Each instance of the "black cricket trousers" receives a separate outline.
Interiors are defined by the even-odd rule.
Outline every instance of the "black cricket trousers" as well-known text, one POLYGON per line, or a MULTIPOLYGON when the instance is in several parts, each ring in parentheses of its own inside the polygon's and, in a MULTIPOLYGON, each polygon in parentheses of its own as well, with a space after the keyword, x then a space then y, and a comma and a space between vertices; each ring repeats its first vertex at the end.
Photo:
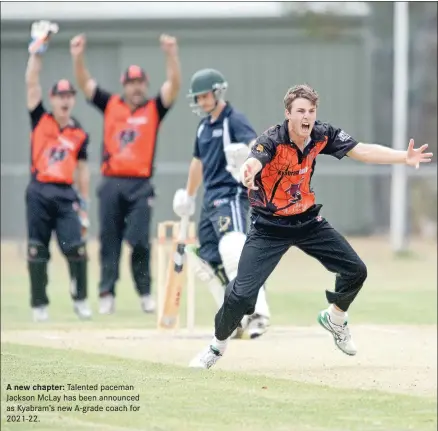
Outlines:
POLYGON ((100 246, 101 277, 99 285, 99 295, 104 296, 108 294, 115 296, 115 286, 119 276, 119 265, 121 254, 121 247, 124 239, 131 246, 131 270, 137 292, 140 296, 150 294, 151 289, 150 270, 150 237, 149 233, 151 214, 151 208, 154 191, 149 179, 141 178, 104 177, 97 193, 99 200, 100 246))
POLYGON ((318 215, 322 205, 315 205, 302 214, 287 218, 269 219, 259 215, 252 214, 252 225, 240 258, 237 277, 229 283, 226 289, 224 303, 217 313, 215 319, 215 335, 218 340, 226 340, 237 327, 244 315, 251 315, 254 311, 260 284, 264 284, 290 246, 296 246, 304 252, 320 261, 328 271, 336 273, 335 292, 326 290, 326 297, 329 303, 337 305, 341 310, 346 311, 360 290, 367 276, 367 270, 366 266, 343 236, 334 229, 323 217, 318 215))
POLYGON ((79 205, 79 198, 72 186, 65 184, 42 183, 32 179, 26 190, 26 211, 28 242, 28 253, 27 257, 31 291, 31 306, 36 307, 48 305, 49 301, 46 291, 48 281, 47 266, 50 259, 49 245, 52 233, 55 230, 60 249, 67 259, 71 278, 70 293, 73 300, 84 300, 87 296, 87 260, 86 245, 81 235, 81 225, 78 213, 79 205))

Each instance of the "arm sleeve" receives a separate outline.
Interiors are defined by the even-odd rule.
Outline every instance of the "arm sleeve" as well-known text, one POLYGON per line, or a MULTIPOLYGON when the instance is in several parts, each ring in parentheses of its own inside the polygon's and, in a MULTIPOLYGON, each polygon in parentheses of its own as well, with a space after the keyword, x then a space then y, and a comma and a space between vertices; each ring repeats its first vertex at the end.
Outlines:
POLYGON ((106 91, 101 89, 100 87, 96 87, 96 89, 93 97, 90 102, 95 106, 103 113, 104 113, 109 101, 111 97, 111 94, 106 91))
POLYGON ((87 160, 88 158, 88 149, 89 139, 89 135, 87 134, 82 144, 77 156, 77 160, 87 160))
POLYGON ((321 152, 321 154, 331 155, 335 157, 339 160, 346 156, 348 152, 356 146, 358 142, 343 130, 338 128, 335 128, 328 123, 327 128, 328 143, 321 152))
POLYGON ((229 117, 230 127, 230 132, 234 139, 233 140, 234 143, 243 143, 248 144, 252 141, 257 138, 257 134, 253 128, 244 114, 239 113, 235 113, 229 117))
POLYGON ((196 159, 200 159, 200 155, 198 143, 198 139, 196 136, 194 147, 193 153, 193 157, 198 158, 196 159))
POLYGON ((249 158, 255 158, 260 161, 263 167, 272 160, 275 154, 276 150, 274 142, 264 134, 257 138, 255 143, 252 147, 250 153, 249 158))
POLYGON ((30 116, 31 120, 31 124, 32 130, 37 126, 40 120, 45 113, 46 112, 43 106, 42 102, 41 102, 31 111, 29 111, 30 116))
POLYGON ((193 153, 193 157, 194 157, 200 160, 201 156, 199 148, 199 138, 201 135, 204 128, 204 125, 203 121, 201 121, 198 126, 196 134, 195 143, 193 153))
POLYGON ((172 106, 166 107, 163 105, 161 96, 161 92, 156 96, 155 101, 156 99, 156 105, 159 116, 160 121, 162 121, 167 113, 170 109, 172 106))

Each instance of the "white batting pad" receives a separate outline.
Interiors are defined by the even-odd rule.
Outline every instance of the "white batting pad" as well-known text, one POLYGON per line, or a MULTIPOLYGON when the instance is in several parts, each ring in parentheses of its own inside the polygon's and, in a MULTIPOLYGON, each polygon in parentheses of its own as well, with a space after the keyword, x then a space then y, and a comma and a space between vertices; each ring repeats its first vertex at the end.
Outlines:
POLYGON ((186 246, 186 250, 188 265, 189 270, 193 271, 198 278, 203 282, 207 283, 209 290, 212 295, 215 302, 219 310, 223 302, 224 296, 224 289, 222 285, 216 276, 212 268, 204 261, 198 256, 193 246, 189 245, 190 246, 186 246))
MULTIPOLYGON (((237 276, 238 265, 246 239, 246 235, 240 232, 229 232, 223 237, 219 243, 219 250, 226 273, 229 279, 232 280, 237 276)), ((255 314, 259 314, 264 317, 270 318, 270 311, 267 303, 265 289, 263 285, 259 290, 257 302, 255 308, 255 314)))
POLYGON ((241 232, 229 232, 223 236, 219 243, 219 251, 224 267, 226 273, 230 281, 236 277, 237 273, 238 265, 246 239, 246 235, 241 232))

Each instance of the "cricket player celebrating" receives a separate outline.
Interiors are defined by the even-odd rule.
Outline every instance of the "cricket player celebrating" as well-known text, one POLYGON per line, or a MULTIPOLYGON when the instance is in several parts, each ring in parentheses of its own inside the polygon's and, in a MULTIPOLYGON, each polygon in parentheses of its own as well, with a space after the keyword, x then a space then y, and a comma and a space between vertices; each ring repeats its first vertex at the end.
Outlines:
POLYGON ((166 58, 166 78, 158 94, 148 99, 149 80, 145 71, 137 65, 130 65, 122 75, 123 95, 111 94, 100 87, 87 70, 84 57, 86 39, 84 35, 79 35, 71 40, 71 51, 76 79, 80 88, 89 102, 103 114, 104 129, 101 170, 103 179, 98 192, 99 204, 101 276, 99 286, 99 312, 106 315, 114 312, 115 306, 116 283, 119 277, 119 267, 122 241, 126 240, 131 250, 131 270, 135 287, 140 299, 141 308, 145 313, 155 312, 155 303, 151 295, 150 258, 150 243, 149 232, 152 213, 152 203, 155 193, 151 182, 157 138, 161 124, 177 97, 180 85, 180 69, 177 40, 173 37, 163 34, 160 38, 160 44, 166 58))
MULTIPOLYGON (((319 324, 332 335, 337 348, 347 355, 355 355, 357 350, 349 330, 347 311, 367 278, 367 269, 364 263, 341 234, 336 231, 319 213, 322 205, 315 205, 315 196, 310 186, 316 158, 319 154, 331 155, 339 159, 346 156, 362 162, 380 164, 404 164, 417 167, 422 163, 431 161, 432 153, 425 153, 427 144, 415 150, 413 139, 405 152, 374 144, 359 143, 343 130, 317 120, 318 94, 307 85, 299 85, 288 90, 284 99, 286 121, 269 129, 258 137, 249 157, 241 169, 241 180, 249 189, 249 197, 253 212, 252 226, 242 252, 237 276, 227 287, 228 294, 215 319, 215 335, 210 345, 190 362, 192 367, 211 368, 225 352, 229 338, 245 314, 255 306, 260 283, 268 278, 290 246, 295 246, 322 263, 327 270, 336 274, 335 290, 325 292, 329 307, 318 314, 319 324)), ((291 268, 292 272, 301 268, 291 268)))
POLYGON ((30 54, 26 71, 27 105, 31 121, 31 180, 26 191, 26 202, 28 238, 28 267, 31 291, 31 303, 34 321, 44 321, 48 319, 48 307, 49 301, 46 291, 48 281, 47 266, 50 258, 49 245, 52 232, 55 231, 60 248, 67 260, 71 279, 70 293, 74 303, 74 311, 82 319, 91 318, 91 311, 87 302, 87 258, 84 231, 88 226, 87 205, 89 186, 89 172, 87 162, 88 135, 81 126, 71 115, 75 102, 75 89, 69 81, 62 79, 55 83, 50 92, 50 104, 53 112, 48 112, 43 105, 40 78, 43 54, 47 49, 50 35, 58 32, 57 25, 48 21, 40 21, 32 24, 29 50, 30 54), (77 180, 76 185, 82 199, 73 187, 75 175, 77 180))
MULTIPOLYGON (((198 231, 200 247, 187 247, 188 257, 198 277, 207 284, 216 301, 218 308, 222 305, 225 286, 236 277, 239 258, 246 239, 248 204, 247 194, 239 180, 239 170, 249 153, 249 148, 255 141, 257 135, 244 115, 236 110, 224 99, 227 83, 221 73, 212 69, 204 69, 196 72, 192 77, 189 95, 193 102, 191 106, 194 112, 203 117, 197 129, 193 157, 191 162, 186 189, 179 189, 174 196, 173 208, 176 214, 181 217, 192 216, 195 211, 195 200, 197 192, 203 181, 205 190, 203 206, 198 231)), ((236 332, 236 337, 241 337, 246 328, 251 338, 256 338, 266 331, 269 321, 270 315, 263 286, 260 290, 255 308, 246 311, 250 317, 243 320, 236 332)))

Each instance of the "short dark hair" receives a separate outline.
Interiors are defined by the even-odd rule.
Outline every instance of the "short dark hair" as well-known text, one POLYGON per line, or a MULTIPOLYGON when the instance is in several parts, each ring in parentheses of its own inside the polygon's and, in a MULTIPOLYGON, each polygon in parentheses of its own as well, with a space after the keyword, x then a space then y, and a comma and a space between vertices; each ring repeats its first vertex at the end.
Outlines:
POLYGON ((284 104, 287 111, 290 112, 291 106, 294 100, 301 98, 309 100, 315 107, 318 107, 319 97, 317 93, 313 88, 306 84, 300 84, 289 88, 284 98, 284 104))

